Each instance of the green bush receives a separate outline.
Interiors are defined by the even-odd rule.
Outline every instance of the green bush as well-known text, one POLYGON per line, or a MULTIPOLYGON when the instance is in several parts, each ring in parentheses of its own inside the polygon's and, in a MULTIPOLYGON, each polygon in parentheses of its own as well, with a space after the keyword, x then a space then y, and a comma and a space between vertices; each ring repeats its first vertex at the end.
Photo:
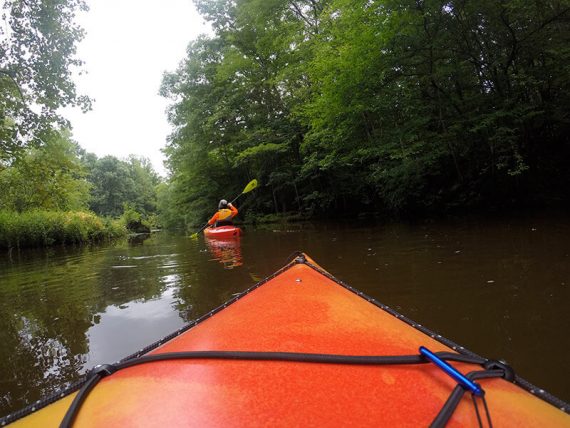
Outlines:
POLYGON ((128 232, 122 220, 120 219, 114 219, 110 217, 104 217, 103 222, 109 239, 116 238, 120 237, 125 236, 128 232))
POLYGON ((151 225, 147 220, 143 219, 143 215, 137 211, 131 204, 125 203, 124 206, 124 211, 121 220, 125 227, 129 232, 140 233, 150 233, 151 229, 151 225))
POLYGON ((123 236, 128 232, 120 220, 102 219, 90 212, 58 211, 49 211, 35 210, 30 212, 19 213, 8 211, 0 211, 0 247, 8 248, 13 247, 36 247, 70 243, 74 244, 99 241, 123 236))

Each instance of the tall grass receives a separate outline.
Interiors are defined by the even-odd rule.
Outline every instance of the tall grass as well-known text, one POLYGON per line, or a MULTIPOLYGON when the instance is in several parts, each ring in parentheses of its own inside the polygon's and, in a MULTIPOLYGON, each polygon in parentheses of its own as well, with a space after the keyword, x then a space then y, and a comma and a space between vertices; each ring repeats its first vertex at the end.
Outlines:
POLYGON ((19 213, 8 211, 0 211, 0 247, 8 248, 13 247, 37 247, 71 243, 80 243, 100 241, 126 235, 126 229, 121 221, 101 218, 92 213, 86 212, 69 212, 34 210, 29 212, 19 213))

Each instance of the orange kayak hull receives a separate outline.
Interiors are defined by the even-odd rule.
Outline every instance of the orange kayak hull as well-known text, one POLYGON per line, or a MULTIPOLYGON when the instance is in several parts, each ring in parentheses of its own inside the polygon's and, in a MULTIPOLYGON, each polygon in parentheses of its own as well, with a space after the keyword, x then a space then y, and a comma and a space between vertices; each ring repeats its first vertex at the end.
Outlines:
POLYGON ((220 226, 215 228, 209 227, 204 229, 204 233, 205 237, 213 239, 230 239, 239 237, 243 234, 240 228, 235 226, 220 226))
MULTIPOLYGON (((121 370, 103 379, 91 392, 77 415, 75 426, 201 426, 219 427, 296 426, 373 426, 408 427, 428 426, 442 407, 457 383, 433 364, 382 366, 362 366, 274 361, 203 360, 153 362, 121 370)), ((287 266, 271 277, 209 314, 175 337, 151 351, 151 355, 170 352, 213 350, 284 352, 353 355, 416 355, 421 345, 433 351, 456 351, 440 341, 438 336, 431 337, 389 311, 323 272, 308 259, 308 263, 295 263, 287 266)), ((525 427, 547 426, 570 427, 570 417, 564 412, 517 385, 500 378, 479 380, 485 391, 493 425, 525 427)), ((27 426, 56 426, 61 420, 73 397, 67 397, 15 422, 27 426)), ((477 427, 478 423, 471 396, 465 393, 449 422, 450 427, 477 427)), ((464 363, 452 363, 463 374, 482 367, 464 363)))

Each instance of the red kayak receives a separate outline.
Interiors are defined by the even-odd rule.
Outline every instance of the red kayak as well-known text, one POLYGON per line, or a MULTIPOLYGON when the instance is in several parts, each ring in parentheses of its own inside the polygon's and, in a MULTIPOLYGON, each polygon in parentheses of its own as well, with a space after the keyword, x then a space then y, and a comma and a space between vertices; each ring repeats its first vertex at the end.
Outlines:
POLYGON ((211 227, 204 229, 204 235, 209 238, 220 239, 236 238, 242 235, 242 232, 240 228, 232 225, 226 225, 228 226, 211 227))
POLYGON ((337 279, 303 254, 298 254, 295 259, 272 275, 176 332, 117 363, 98 367, 79 384, 0 421, 0 426, 19 418, 13 427, 93 427, 334 427, 343 426, 366 427, 570 427, 569 405, 523 379, 503 362, 485 359, 420 325, 337 279))

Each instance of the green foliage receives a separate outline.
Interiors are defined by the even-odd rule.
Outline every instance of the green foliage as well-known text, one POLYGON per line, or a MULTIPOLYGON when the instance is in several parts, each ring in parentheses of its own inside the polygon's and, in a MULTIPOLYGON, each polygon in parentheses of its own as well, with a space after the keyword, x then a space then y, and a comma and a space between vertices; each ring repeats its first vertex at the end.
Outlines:
POLYGON ((121 160, 113 156, 108 156, 98 159, 95 155, 84 153, 83 158, 84 165, 88 172, 86 178, 91 184, 91 199, 88 206, 97 214, 103 216, 119 217, 123 212, 123 207, 126 202, 135 210, 145 215, 149 215, 156 212, 157 208, 156 186, 161 182, 148 159, 140 158, 131 155, 127 160, 121 160))
POLYGON ((19 213, 8 211, 0 211, 0 247, 6 248, 17 247, 37 247, 61 244, 75 244, 98 241, 120 237, 126 235, 126 230, 123 224, 115 220, 101 219, 92 213, 76 211, 55 211, 34 210, 23 213, 19 213))
POLYGON ((87 208, 90 184, 85 180, 85 174, 78 157, 78 147, 71 139, 68 131, 55 132, 53 130, 43 146, 38 148, 29 148, 22 153, 19 159, 9 166, 0 169, 0 186, 3 190, 0 194, 0 209, 22 212, 34 209, 51 210, 81 210, 87 208))
POLYGON ((143 215, 137 211, 133 206, 128 203, 124 203, 124 211, 121 217, 121 220, 127 230, 137 233, 150 233, 151 226, 150 223, 143 219, 143 215))
POLYGON ((200 223, 215 209, 216 200, 239 193, 239 186, 256 176, 264 184, 248 209, 262 213, 298 211, 316 215, 364 210, 386 210, 401 213, 460 206, 465 207, 516 200, 523 204, 530 194, 562 199, 569 195, 570 176, 563 160, 569 158, 567 105, 570 101, 570 51, 568 44, 570 1, 524 2, 520 0, 464 2, 389 0, 319 0, 315 1, 199 0, 196 7, 216 30, 213 38, 203 37, 190 45, 180 69, 164 76, 161 93, 173 101, 168 116, 175 128, 166 151, 171 172, 170 182, 161 189, 160 207, 167 224, 200 223))
POLYGON ((78 106, 85 110, 90 108, 90 99, 77 94, 75 86, 71 79, 73 69, 82 65, 81 61, 75 57, 77 44, 84 36, 83 30, 73 22, 77 11, 88 10, 84 0, 55 0, 51 1, 35 0, 4 0, 2 4, 2 12, 0 33, 0 163, 16 159, 22 148, 30 145, 38 147, 44 143, 56 125, 66 125, 65 120, 58 114, 58 108, 66 106, 78 106))
POLYGON ((0 229, 0 247, 44 246, 63 243, 91 242, 123 235, 128 231, 150 232, 150 224, 147 220, 156 210, 156 195, 155 188, 159 179, 147 160, 132 157, 127 161, 120 161, 111 157, 102 159, 100 166, 96 157, 85 153, 71 139, 67 131, 51 133, 44 146, 26 148, 18 159, 10 165, 0 169, 0 210, 2 214, 0 229), (116 211, 101 209, 100 213, 107 217, 101 218, 94 214, 85 212, 90 204, 109 201, 109 195, 117 198, 111 200, 121 207, 116 211), (91 200, 90 189, 96 196, 107 195, 107 199, 102 198, 91 200), (109 216, 120 217, 125 204, 125 213, 121 220, 111 220, 109 216), (93 179, 93 170, 100 173, 91 184, 86 178, 93 179), (107 175, 101 173, 108 164, 112 165, 107 175), (118 176, 117 170, 126 172, 124 176, 118 176), (120 192, 129 185, 129 192, 120 192))
MULTIPOLYGON (((198 5, 220 26, 220 37, 213 39, 201 38, 188 47, 189 56, 177 72, 165 76, 162 88, 163 95, 180 101, 173 106, 170 112, 170 119, 177 128, 166 150, 172 172, 170 195, 171 204, 175 204, 185 223, 201 223, 215 209, 217 200, 238 194, 246 182, 255 177, 266 183, 272 183, 272 188, 260 189, 263 194, 272 195, 287 183, 270 181, 268 176, 279 168, 291 173, 291 168, 299 165, 298 147, 301 133, 299 126, 289 114, 289 95, 284 87, 279 87, 278 73, 287 56, 275 56, 276 48, 284 43, 278 19, 278 13, 286 3, 272 2, 272 8, 258 2, 239 11, 239 16, 233 16, 235 10, 228 4, 203 2, 198 5), (225 31, 229 18, 237 31, 225 31)), ((254 204, 266 204, 262 199, 254 204)))
POLYGON ((157 186, 158 224, 162 227, 169 229, 182 229, 185 225, 185 219, 183 213, 181 213, 176 204, 175 199, 174 184, 161 183, 157 186))
POLYGON ((119 217, 123 212, 123 205, 126 201, 145 218, 156 213, 156 187, 160 180, 148 160, 132 156, 124 162, 110 156, 100 160, 94 155, 86 153, 72 140, 65 121, 58 112, 61 107, 78 106, 85 110, 90 108, 90 98, 78 95, 71 74, 83 63, 75 57, 77 44, 84 36, 83 30, 74 22, 77 12, 89 9, 83 0, 24 1, 7 0, 2 3, 0 34, 0 207, 3 223, 0 229, 0 239, 4 246, 28 246, 91 241, 125 233, 124 225, 111 220, 103 220, 91 213, 82 212, 90 208, 104 216, 119 217))

